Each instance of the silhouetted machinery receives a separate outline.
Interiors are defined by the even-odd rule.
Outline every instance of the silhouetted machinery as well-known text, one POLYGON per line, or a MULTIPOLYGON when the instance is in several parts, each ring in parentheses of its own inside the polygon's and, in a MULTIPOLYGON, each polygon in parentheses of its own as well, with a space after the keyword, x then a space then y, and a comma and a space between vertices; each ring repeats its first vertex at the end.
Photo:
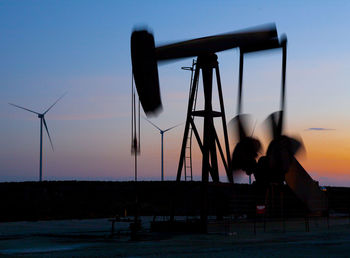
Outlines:
POLYGON ((131 50, 132 64, 135 83, 142 107, 147 116, 157 114, 162 108, 159 84, 157 63, 161 61, 166 61, 189 57, 198 57, 188 105, 186 121, 176 180, 180 181, 183 166, 186 144, 190 127, 192 128, 202 154, 202 182, 209 182, 209 174, 214 182, 219 182, 217 154, 218 148, 229 182, 234 182, 233 173, 238 170, 244 170, 249 174, 254 173, 257 183, 261 184, 276 183, 282 184, 285 180, 291 188, 308 206, 313 211, 326 209, 327 200, 324 194, 297 161, 294 156, 301 144, 296 140, 282 134, 285 99, 286 59, 286 37, 278 38, 277 31, 275 25, 268 25, 240 31, 195 39, 162 46, 155 47, 154 36, 145 30, 133 31, 131 38, 131 50), (266 156, 256 161, 257 155, 260 145, 258 140, 247 135, 244 117, 241 113, 242 99, 243 63, 245 54, 270 49, 282 49, 282 76, 281 111, 271 114, 269 118, 273 139, 268 148, 266 156), (216 53, 233 48, 240 48, 240 56, 239 87, 238 102, 237 129, 240 139, 233 152, 231 159, 219 70, 216 53), (204 109, 194 111, 193 106, 198 79, 202 71, 204 98, 204 109), (213 75, 214 71, 216 77, 220 110, 215 112, 212 107, 213 75), (225 147, 221 146, 214 124, 214 117, 221 117, 225 147), (197 116, 204 118, 203 134, 202 141, 192 117, 197 116))
POLYGON ((162 107, 159 85, 157 62, 162 61, 197 56, 197 62, 192 90, 190 94, 185 129, 180 156, 177 176, 177 180, 180 180, 189 128, 191 125, 202 153, 202 181, 207 183, 210 174, 213 181, 218 183, 219 179, 216 145, 218 147, 226 172, 229 181, 233 182, 232 170, 230 168, 231 163, 223 99, 222 95, 220 77, 216 53, 217 52, 239 47, 244 52, 251 52, 281 47, 274 24, 262 27, 241 31, 185 41, 158 47, 155 47, 153 35, 146 31, 133 31, 131 38, 131 53, 134 77, 136 86, 143 109, 147 115, 152 115, 160 111, 162 107), (199 79, 200 70, 202 70, 204 97, 204 110, 192 111, 197 82, 199 79), (212 107, 213 73, 214 69, 216 75, 220 107, 221 111, 214 111, 212 107), (223 151, 217 135, 213 120, 214 117, 221 117, 222 121, 225 146, 225 151, 223 151), (192 116, 200 116, 204 118, 203 143, 201 140, 197 129, 193 121, 192 116))
POLYGON ((241 113, 242 109, 243 69, 245 50, 240 48, 239 78, 237 115, 233 120, 236 124, 236 128, 239 140, 232 153, 231 166, 233 174, 238 173, 243 170, 248 175, 254 174, 256 183, 263 193, 270 190, 274 186, 281 186, 285 181, 293 191, 306 205, 309 211, 314 212, 319 212, 326 211, 328 207, 328 203, 327 198, 324 192, 320 190, 318 183, 313 180, 295 158, 295 154, 303 147, 301 142, 294 138, 289 137, 283 134, 283 129, 285 101, 286 67, 287 41, 286 37, 282 37, 279 46, 282 50, 282 74, 281 93, 280 110, 271 114, 266 121, 269 127, 272 140, 269 145, 265 156, 260 157, 258 162, 256 161, 261 145, 259 141, 248 134, 246 119, 246 115, 241 113))

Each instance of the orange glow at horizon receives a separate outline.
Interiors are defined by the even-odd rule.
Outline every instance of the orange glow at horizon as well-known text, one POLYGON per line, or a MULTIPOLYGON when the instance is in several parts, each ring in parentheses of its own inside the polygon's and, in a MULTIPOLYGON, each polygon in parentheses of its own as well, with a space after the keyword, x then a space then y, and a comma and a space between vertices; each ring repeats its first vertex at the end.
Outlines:
POLYGON ((316 171, 320 174, 330 176, 335 174, 340 175, 348 175, 350 171, 350 148, 347 146, 350 146, 350 137, 344 132, 337 132, 335 129, 330 131, 316 132, 304 132, 303 137, 304 142, 307 152, 307 157, 303 163, 306 170, 312 171, 316 171))

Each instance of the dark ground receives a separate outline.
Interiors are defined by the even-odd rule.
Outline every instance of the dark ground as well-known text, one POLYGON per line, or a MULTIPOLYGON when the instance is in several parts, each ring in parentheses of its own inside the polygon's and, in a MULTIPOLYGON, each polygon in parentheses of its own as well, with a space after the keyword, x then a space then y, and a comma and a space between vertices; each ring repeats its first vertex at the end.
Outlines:
MULTIPOLYGON (((348 257, 350 252, 350 228, 348 219, 332 218, 330 228, 322 220, 312 221, 309 232, 305 232, 302 218, 285 221, 288 229, 282 233, 279 221, 269 221, 265 232, 259 226, 256 236, 252 230, 252 222, 242 221, 232 224, 228 232, 214 230, 208 234, 154 234, 147 233, 138 241, 130 241, 130 235, 110 236, 110 224, 107 219, 46 221, 28 222, 12 222, 0 223, 0 257, 7 257, 135 257, 141 256, 152 257, 348 257)), ((142 218, 146 227, 150 224, 146 223, 152 218, 142 218)), ((127 228, 128 224, 123 225, 117 225, 117 229, 127 228)))
MULTIPOLYGON (((140 215, 168 215, 173 211, 175 215, 199 215, 201 203, 201 182, 182 182, 178 183, 173 181, 157 182, 114 182, 92 181, 51 181, 44 182, 0 183, 0 200, 1 206, 0 221, 29 221, 57 219, 80 219, 113 217, 117 215, 124 215, 125 209, 129 215, 135 215, 136 206, 140 215), (138 196, 138 206, 135 205, 136 195, 138 196)), ((255 212, 256 197, 254 186, 245 184, 209 183, 208 190, 208 215, 232 215, 239 216, 245 214, 249 217, 254 216, 255 212)), ((350 202, 350 188, 340 187, 327 187, 330 208, 333 212, 348 213, 350 202)), ((295 196, 288 187, 284 185, 284 203, 285 215, 291 217, 303 217, 306 211, 304 205, 295 196)))
POLYGON ((328 187, 327 192, 331 214, 328 220, 324 217, 313 217, 309 219, 310 232, 306 232, 305 219, 306 211, 304 206, 286 186, 284 186, 285 227, 280 219, 268 219, 264 230, 262 219, 256 225, 256 234, 254 234, 254 219, 256 199, 262 196, 256 196, 254 186, 242 184, 232 185, 226 183, 208 184, 208 210, 210 215, 225 215, 225 221, 211 221, 208 225, 208 234, 191 234, 151 233, 149 230, 153 215, 159 215, 158 220, 174 211, 174 215, 199 215, 201 205, 201 182, 105 182, 60 181, 56 182, 0 183, 0 199, 2 207, 0 214, 0 256, 5 257, 21 256, 36 257, 112 257, 124 256, 209 257, 318 257, 347 257, 350 252, 350 221, 348 216, 350 195, 350 188, 328 187), (115 229, 121 233, 111 237, 111 222, 106 218, 124 214, 125 208, 131 217, 135 212, 136 192, 138 197, 138 210, 140 215, 149 215, 142 217, 143 228, 140 233, 139 241, 131 241, 129 226, 129 222, 116 222, 115 229))

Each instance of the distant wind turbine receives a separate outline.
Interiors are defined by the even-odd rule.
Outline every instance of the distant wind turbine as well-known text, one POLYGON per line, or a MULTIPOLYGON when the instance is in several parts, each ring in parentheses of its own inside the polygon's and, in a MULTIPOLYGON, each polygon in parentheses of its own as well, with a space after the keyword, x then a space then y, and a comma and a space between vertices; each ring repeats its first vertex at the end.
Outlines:
POLYGON ((35 114, 39 116, 37 117, 40 118, 40 162, 39 179, 40 183, 42 180, 42 157, 43 151, 42 144, 43 136, 42 138, 43 132, 42 134, 43 128, 43 123, 44 125, 50 142, 53 152, 54 150, 54 148, 52 142, 47 125, 45 118, 45 114, 61 99, 68 93, 64 93, 61 97, 56 100, 45 112, 41 113, 36 112, 32 110, 19 106, 15 104, 9 103, 11 105, 18 108, 23 109, 30 112, 35 114))
POLYGON ((147 119, 145 118, 146 122, 147 121, 156 128, 160 131, 161 137, 161 181, 164 181, 164 153, 163 155, 164 149, 163 145, 164 141, 164 133, 168 131, 177 127, 182 124, 182 123, 169 128, 165 130, 160 129, 160 128, 153 123, 147 119))

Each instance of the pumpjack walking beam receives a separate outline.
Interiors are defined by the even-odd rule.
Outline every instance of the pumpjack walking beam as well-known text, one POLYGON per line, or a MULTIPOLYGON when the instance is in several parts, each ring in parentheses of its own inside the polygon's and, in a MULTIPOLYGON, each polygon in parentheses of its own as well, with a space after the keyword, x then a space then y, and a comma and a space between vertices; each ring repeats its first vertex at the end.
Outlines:
POLYGON ((214 182, 218 182, 219 178, 216 146, 218 147, 223 164, 224 164, 227 176, 230 182, 233 182, 232 174, 229 168, 230 164, 230 154, 228 138, 222 92, 219 69, 216 54, 206 54, 198 57, 192 88, 188 105, 187 115, 178 168, 177 175, 177 180, 180 182, 184 159, 187 140, 190 126, 191 126, 202 153, 202 182, 209 182, 209 173, 214 182), (200 71, 201 69, 202 71, 204 94, 204 110, 193 111, 193 106, 195 98, 196 87, 198 87, 198 82, 200 71), (220 111, 213 111, 212 106, 213 74, 213 69, 215 69, 216 75, 220 107, 220 111), (225 145, 226 159, 219 140, 216 132, 213 119, 215 117, 221 117, 223 129, 225 145), (201 140, 197 129, 192 118, 194 116, 199 116, 204 117, 203 142, 201 140))

